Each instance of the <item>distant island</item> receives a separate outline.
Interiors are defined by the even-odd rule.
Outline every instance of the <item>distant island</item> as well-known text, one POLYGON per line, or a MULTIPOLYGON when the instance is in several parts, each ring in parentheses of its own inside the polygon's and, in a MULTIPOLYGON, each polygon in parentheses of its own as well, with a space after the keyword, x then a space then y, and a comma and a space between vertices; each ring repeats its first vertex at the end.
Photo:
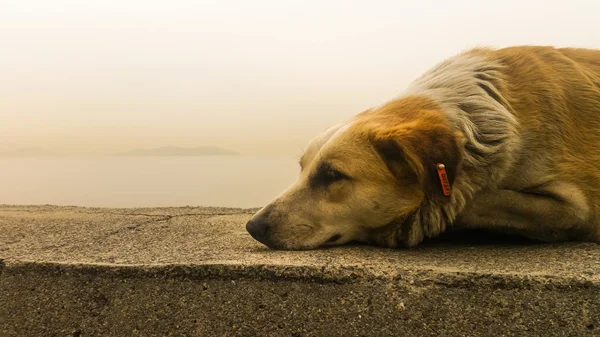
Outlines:
POLYGON ((135 149, 130 151, 114 154, 117 156, 210 156, 225 155, 234 156, 239 154, 233 151, 228 150, 216 147, 208 146, 188 148, 170 146, 164 147, 149 149, 135 149))
POLYGON ((40 148, 34 147, 30 148, 24 148, 8 151, 0 152, 0 157, 44 157, 57 156, 57 154, 53 152, 40 148))

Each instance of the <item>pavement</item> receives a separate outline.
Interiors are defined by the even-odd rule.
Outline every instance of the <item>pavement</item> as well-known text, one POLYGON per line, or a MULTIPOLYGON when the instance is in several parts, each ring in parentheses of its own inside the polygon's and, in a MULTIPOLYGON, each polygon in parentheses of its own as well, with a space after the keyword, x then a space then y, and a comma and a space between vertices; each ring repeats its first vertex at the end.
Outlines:
POLYGON ((0 210, 0 336, 596 336, 600 336, 600 245, 592 243, 545 244, 481 233, 453 234, 428 242, 414 249, 389 249, 360 245, 353 245, 308 251, 271 251, 250 237, 245 230, 245 224, 255 210, 199 207, 117 209, 45 206, 17 206, 1 205, 0 210))

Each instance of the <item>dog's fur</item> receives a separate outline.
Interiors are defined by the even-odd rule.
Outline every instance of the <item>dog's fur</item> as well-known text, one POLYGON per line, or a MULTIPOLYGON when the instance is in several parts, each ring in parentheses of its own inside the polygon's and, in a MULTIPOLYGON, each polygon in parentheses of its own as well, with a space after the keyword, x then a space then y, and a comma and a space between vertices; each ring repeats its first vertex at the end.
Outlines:
POLYGON ((267 246, 277 249, 307 249, 358 241, 389 247, 418 245, 425 237, 435 237, 449 228, 481 228, 513 233, 545 241, 579 240, 600 242, 600 51, 584 49, 560 49, 549 47, 522 46, 495 50, 481 48, 473 49, 444 61, 416 80, 403 95, 381 106, 362 112, 346 122, 331 128, 311 141, 300 162, 302 170, 297 182, 253 217, 247 226, 249 232, 267 246), (437 163, 444 163, 452 188, 452 195, 444 196, 436 169, 437 163))

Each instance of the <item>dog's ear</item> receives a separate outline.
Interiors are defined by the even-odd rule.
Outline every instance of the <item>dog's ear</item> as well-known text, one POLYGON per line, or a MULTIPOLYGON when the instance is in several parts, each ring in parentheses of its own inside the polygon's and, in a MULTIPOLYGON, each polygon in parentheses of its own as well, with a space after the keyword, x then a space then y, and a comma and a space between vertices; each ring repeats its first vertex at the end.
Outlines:
POLYGON ((450 188, 453 185, 461 158, 462 135, 444 124, 431 124, 423 125, 413 124, 409 126, 399 126, 376 131, 371 138, 373 145, 390 170, 401 184, 415 182, 421 185, 426 195, 434 198, 445 197, 441 178, 438 172, 438 165, 443 163, 445 172, 450 188))

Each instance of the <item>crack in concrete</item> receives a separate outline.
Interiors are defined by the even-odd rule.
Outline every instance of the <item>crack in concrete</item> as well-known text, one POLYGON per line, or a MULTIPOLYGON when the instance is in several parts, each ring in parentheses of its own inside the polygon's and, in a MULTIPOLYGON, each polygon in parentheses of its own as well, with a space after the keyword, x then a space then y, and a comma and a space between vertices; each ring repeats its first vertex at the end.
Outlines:
MULTIPOLYGON (((246 212, 222 213, 187 213, 170 215, 168 214, 157 214, 135 213, 114 213, 104 212, 101 214, 106 214, 126 216, 136 216, 159 217, 167 217, 169 220, 173 218, 181 217, 194 216, 202 216, 211 217, 218 216, 235 215, 250 214, 254 213, 246 212)), ((96 213, 91 213, 94 214, 96 213)), ((160 221, 162 220, 157 220, 160 221)))
POLYGON ((100 238, 106 238, 122 232, 126 230, 129 230, 134 231, 141 227, 141 226, 163 222, 167 222, 173 218, 175 217, 173 216, 163 216, 163 218, 161 219, 152 220, 131 225, 123 227, 121 227, 117 229, 100 236, 100 238))
POLYGON ((248 214, 252 213, 211 213, 207 214, 199 213, 189 213, 173 215, 163 215, 155 214, 135 213, 125 214, 119 213, 109 213, 115 215, 128 215, 135 216, 162 217, 164 218, 152 220, 145 222, 127 226, 119 228, 106 234, 101 236, 102 238, 106 238, 122 232, 126 230, 130 230, 134 231, 141 227, 145 225, 163 222, 168 222, 175 218, 193 216, 202 216, 207 218, 211 218, 215 216, 231 215, 248 214))

